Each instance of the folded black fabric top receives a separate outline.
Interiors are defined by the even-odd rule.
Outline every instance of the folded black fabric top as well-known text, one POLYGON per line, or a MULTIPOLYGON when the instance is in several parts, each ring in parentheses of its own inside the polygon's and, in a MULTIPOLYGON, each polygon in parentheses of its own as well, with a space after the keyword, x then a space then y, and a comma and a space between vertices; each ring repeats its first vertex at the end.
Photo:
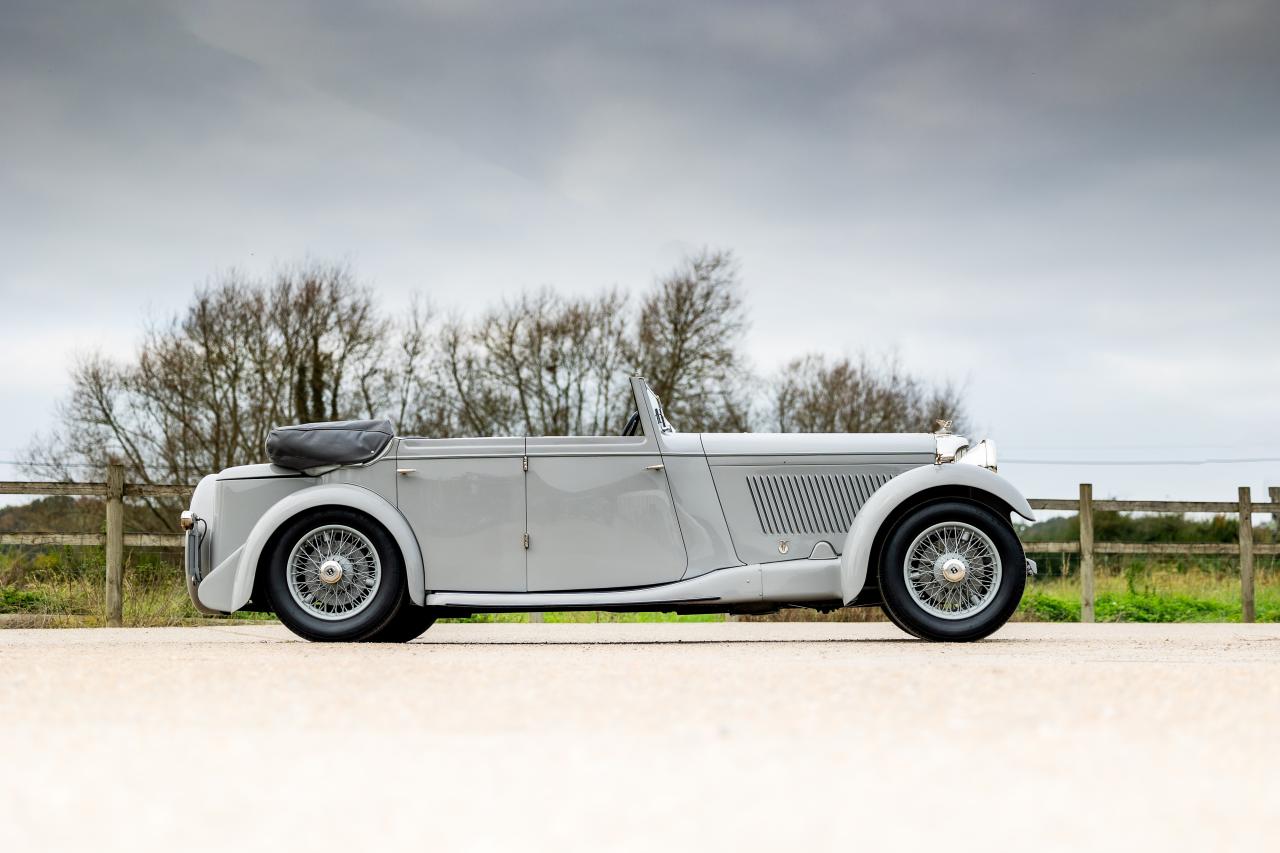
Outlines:
POLYGON ((266 442, 266 448, 271 462, 282 467, 301 471, 335 465, 368 462, 380 454, 394 435, 394 428, 388 419, 315 423, 276 427, 271 430, 266 442))

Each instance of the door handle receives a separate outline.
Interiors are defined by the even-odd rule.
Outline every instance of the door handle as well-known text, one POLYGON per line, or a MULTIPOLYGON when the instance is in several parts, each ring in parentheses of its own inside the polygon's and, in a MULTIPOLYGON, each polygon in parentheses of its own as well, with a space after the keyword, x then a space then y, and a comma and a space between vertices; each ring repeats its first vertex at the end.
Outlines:
POLYGON ((664 470, 664 465, 662 463, 646 466, 645 465, 645 470, 655 472, 664 470))
POLYGON ((395 472, 399 475, 407 475, 415 473, 417 469, 413 468, 398 468, 395 472))

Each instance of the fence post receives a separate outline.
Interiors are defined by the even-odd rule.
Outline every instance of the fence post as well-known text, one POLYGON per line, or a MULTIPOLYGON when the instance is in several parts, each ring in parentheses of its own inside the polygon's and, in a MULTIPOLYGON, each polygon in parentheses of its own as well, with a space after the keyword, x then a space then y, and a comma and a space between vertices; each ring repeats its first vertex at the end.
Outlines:
MULTIPOLYGON (((1273 510, 1280 506, 1280 486, 1273 486, 1269 488, 1269 495, 1273 510)), ((1273 523, 1280 531, 1280 511, 1273 511, 1272 516, 1273 523)))
POLYGON ((1079 487, 1079 524, 1081 591, 1081 622, 1092 624, 1095 620, 1094 555, 1094 538, 1092 498, 1092 484, 1082 483, 1079 487))
POLYGON ((1255 601, 1251 489, 1243 485, 1238 491, 1239 507, 1239 537, 1242 608, 1242 621, 1248 623, 1254 622, 1256 616, 1255 601))
POLYGON ((106 482, 106 568, 105 589, 106 623, 107 627, 122 627, 123 527, 124 466, 118 462, 111 462, 107 465, 106 482))

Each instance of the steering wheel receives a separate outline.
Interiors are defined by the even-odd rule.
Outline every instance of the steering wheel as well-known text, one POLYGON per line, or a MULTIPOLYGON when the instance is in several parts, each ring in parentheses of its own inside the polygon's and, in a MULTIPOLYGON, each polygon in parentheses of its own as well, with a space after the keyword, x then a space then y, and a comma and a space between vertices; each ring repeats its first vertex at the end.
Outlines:
POLYGON ((626 423, 622 433, 623 436, 633 436, 637 434, 640 424, 640 416, 638 411, 634 411, 631 415, 626 423))

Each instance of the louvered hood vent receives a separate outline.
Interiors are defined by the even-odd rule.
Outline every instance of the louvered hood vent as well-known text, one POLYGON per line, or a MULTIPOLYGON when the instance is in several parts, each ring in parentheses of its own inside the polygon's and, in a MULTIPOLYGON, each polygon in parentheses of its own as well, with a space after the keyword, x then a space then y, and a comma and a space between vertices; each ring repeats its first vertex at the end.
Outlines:
POLYGON ((889 481, 890 474, 772 475, 748 476, 746 480, 763 533, 770 535, 789 534, 794 535, 843 534, 848 531, 857 512, 874 491, 889 481))

